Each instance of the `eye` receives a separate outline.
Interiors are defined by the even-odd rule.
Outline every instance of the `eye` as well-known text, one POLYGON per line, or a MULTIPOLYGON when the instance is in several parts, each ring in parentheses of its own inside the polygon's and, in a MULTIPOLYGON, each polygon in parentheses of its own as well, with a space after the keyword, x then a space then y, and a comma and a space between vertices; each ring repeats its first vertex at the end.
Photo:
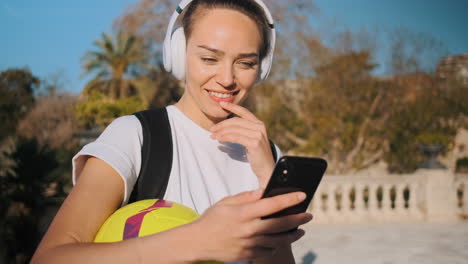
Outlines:
POLYGON ((257 66, 257 63, 252 61, 241 61, 239 62, 243 67, 248 68, 253 68, 256 64, 257 66))
POLYGON ((209 57, 201 57, 201 60, 206 63, 215 63, 217 60, 215 58, 209 57))

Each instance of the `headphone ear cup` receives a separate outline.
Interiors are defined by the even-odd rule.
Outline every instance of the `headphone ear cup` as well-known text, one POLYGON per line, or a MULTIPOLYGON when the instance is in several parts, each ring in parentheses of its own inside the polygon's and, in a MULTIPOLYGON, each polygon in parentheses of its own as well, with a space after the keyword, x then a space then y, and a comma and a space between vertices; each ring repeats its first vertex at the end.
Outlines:
POLYGON ((171 66, 172 74, 179 80, 185 79, 185 73, 186 43, 184 31, 182 27, 181 28, 176 29, 172 35, 171 40, 171 66))
POLYGON ((270 53, 268 53, 262 61, 261 64, 260 72, 259 81, 262 81, 266 80, 270 72, 272 64, 272 54, 270 53))
POLYGON ((163 63, 164 67, 167 72, 171 72, 172 68, 171 57, 171 49, 170 36, 166 36, 163 43, 163 63))

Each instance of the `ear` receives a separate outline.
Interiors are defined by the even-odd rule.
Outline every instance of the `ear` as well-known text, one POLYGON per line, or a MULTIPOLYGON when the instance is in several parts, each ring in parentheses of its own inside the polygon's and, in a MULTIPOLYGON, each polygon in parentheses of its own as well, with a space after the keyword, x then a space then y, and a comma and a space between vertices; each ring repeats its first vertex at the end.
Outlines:
POLYGON ((186 41, 184 31, 182 27, 176 29, 172 35, 171 40, 171 56, 172 70, 172 74, 179 80, 185 79, 186 47, 186 41))

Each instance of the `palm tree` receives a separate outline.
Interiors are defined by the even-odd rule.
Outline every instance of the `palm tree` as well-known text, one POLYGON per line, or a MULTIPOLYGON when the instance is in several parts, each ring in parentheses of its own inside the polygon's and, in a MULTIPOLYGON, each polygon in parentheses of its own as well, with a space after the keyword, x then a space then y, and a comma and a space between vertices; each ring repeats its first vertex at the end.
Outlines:
POLYGON ((148 54, 143 46, 141 41, 134 36, 123 32, 119 32, 114 39, 106 33, 102 33, 102 37, 94 42, 98 49, 97 51, 88 51, 83 58, 84 75, 96 74, 94 78, 85 87, 83 93, 88 94, 94 91, 99 91, 110 96, 113 99, 124 98, 136 94, 137 79, 135 75, 135 69, 143 69, 148 58, 148 54))

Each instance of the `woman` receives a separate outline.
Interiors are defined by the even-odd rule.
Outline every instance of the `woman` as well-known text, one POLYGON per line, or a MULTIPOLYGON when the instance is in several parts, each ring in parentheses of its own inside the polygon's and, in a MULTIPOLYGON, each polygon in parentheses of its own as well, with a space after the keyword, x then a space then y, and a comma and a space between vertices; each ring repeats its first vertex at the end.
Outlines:
POLYGON ((212 260, 230 262, 250 260, 254 263, 294 263, 290 245, 305 233, 301 230, 286 232, 311 220, 312 216, 306 213, 273 219, 260 220, 265 216, 301 202, 306 196, 302 193, 293 193, 265 199, 260 199, 275 164, 263 123, 250 112, 240 105, 258 80, 266 77, 268 69, 262 63, 271 55, 268 23, 264 10, 253 0, 194 0, 184 11, 182 23, 184 31, 183 59, 182 72, 175 75, 186 80, 186 90, 178 103, 167 107, 171 127, 175 153, 167 190, 164 198, 191 207, 201 214, 200 218, 192 223, 150 236, 106 244, 92 243, 95 235, 102 224, 114 211, 127 202, 141 166, 141 125, 134 116, 127 116, 116 119, 95 142, 84 147, 74 158, 74 177, 75 185, 63 204, 33 257, 32 263, 191 263, 202 260, 212 260), (233 112, 237 117, 227 119, 233 112))

